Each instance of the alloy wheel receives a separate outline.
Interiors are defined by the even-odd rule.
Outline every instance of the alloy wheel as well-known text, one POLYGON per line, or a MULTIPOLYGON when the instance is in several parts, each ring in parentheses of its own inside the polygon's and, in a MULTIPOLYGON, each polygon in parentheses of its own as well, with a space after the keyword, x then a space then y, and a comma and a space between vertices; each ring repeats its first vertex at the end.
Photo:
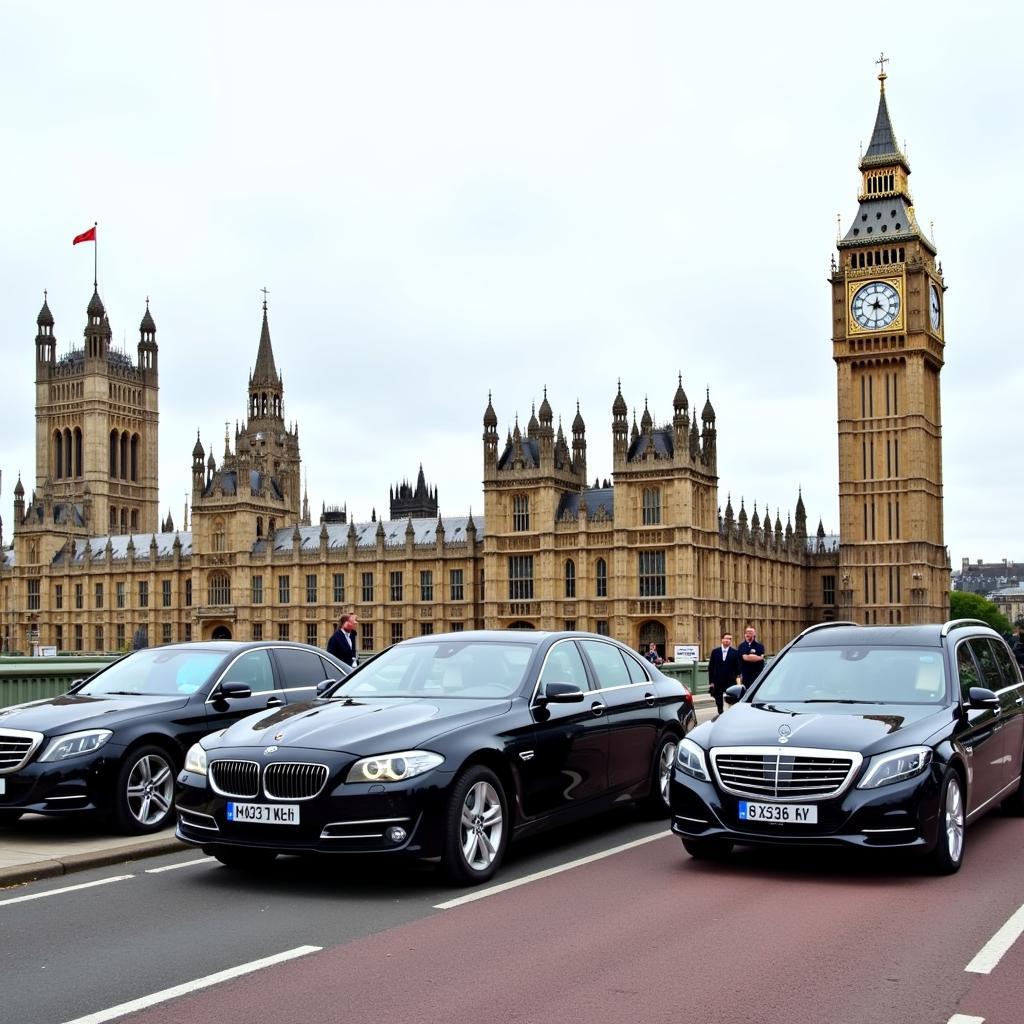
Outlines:
POLYGON ((658 766, 659 780, 659 786, 662 799, 665 805, 669 806, 669 788, 678 749, 677 741, 671 740, 665 743, 661 749, 658 766))
POLYGON ((174 788, 174 774, 168 761, 158 754, 148 754, 143 756, 133 765, 127 781, 126 797, 129 810, 133 818, 142 826, 150 827, 168 817, 173 802, 174 788))
POLYGON ((946 789, 946 795, 944 811, 944 826, 949 857, 954 864, 958 863, 962 855, 964 838, 964 811, 961 790, 958 782, 955 778, 950 780, 949 784, 946 789))
POLYGON ((480 780, 473 784, 467 792, 462 806, 461 821, 461 848, 466 864, 475 871, 484 871, 492 865, 501 847, 503 828, 503 816, 501 800, 495 788, 488 781, 480 780))

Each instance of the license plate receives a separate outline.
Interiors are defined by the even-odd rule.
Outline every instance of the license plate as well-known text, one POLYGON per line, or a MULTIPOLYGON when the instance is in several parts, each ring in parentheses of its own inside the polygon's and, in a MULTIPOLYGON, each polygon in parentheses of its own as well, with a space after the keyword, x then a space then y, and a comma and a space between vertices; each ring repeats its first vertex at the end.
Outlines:
POLYGON ((739 820, 744 821, 753 821, 777 823, 817 823, 817 807, 813 805, 806 805, 759 803, 744 801, 739 801, 739 820))
POLYGON ((300 825, 300 809, 298 804, 256 804, 232 802, 227 802, 227 821, 232 822, 249 822, 269 824, 300 825))

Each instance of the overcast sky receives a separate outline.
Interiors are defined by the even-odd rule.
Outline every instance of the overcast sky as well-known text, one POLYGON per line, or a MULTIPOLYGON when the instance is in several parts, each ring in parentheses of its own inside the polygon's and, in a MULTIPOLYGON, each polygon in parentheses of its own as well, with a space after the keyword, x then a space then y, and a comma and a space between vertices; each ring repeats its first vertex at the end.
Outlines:
POLYGON ((424 469, 445 514, 482 513, 482 416, 491 390, 502 436, 544 393, 568 432, 578 402, 587 427, 589 477, 612 475, 611 407, 619 377, 629 408, 669 421, 678 376, 698 412, 709 389, 717 417, 721 501, 790 514, 801 486, 811 525, 838 532, 835 368, 831 358, 829 265, 840 220, 844 234, 855 215, 859 156, 875 122, 879 51, 890 58, 886 88, 894 128, 909 157, 918 222, 932 228, 946 280, 946 365, 942 375, 946 541, 952 559, 1024 559, 1021 317, 1022 13, 1009 3, 889 3, 876 10, 824 3, 530 2, 48 3, 1 0, 4 231, 0 259, 0 353, 5 392, 0 408, 0 511, 10 540, 14 480, 34 488, 34 333, 45 288, 56 323, 58 357, 81 344, 93 274, 92 245, 71 246, 73 236, 99 221, 99 284, 117 342, 133 356, 148 295, 160 345, 160 506, 181 526, 196 432, 221 461, 226 424, 246 419, 247 375, 255 362, 266 286, 274 353, 285 384, 285 419, 297 423, 314 524, 323 504, 345 504, 356 521, 387 514, 388 488, 424 469))

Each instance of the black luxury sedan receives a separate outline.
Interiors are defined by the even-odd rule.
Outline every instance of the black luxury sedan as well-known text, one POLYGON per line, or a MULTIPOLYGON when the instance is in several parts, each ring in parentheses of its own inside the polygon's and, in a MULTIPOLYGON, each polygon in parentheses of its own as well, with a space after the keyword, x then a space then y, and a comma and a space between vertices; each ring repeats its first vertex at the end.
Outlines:
POLYGON ((54 816, 96 811, 110 817, 118 829, 129 834, 153 832, 171 823, 175 780, 188 748, 201 737, 254 712, 280 708, 316 696, 318 686, 341 679, 352 670, 325 652, 298 643, 210 641, 176 644, 140 650, 119 659, 60 696, 0 709, 0 825, 10 824, 27 811, 54 816))
POLYGON ((451 882, 484 882, 498 869, 511 837, 607 809, 620 802, 641 802, 667 818, 668 784, 679 741, 696 723, 690 691, 612 639, 583 632, 467 631, 409 639, 385 650, 313 702, 255 715, 204 739, 189 750, 178 788, 178 836, 234 867, 259 867, 280 854, 400 854, 439 862, 451 882))
POLYGON ((693 857, 722 857, 736 844, 781 844, 909 851, 923 855, 935 873, 955 873, 964 859, 965 826, 1002 802, 1017 815, 1023 813, 1024 691, 1021 674, 1004 640, 983 622, 963 619, 932 625, 879 627, 827 622, 804 631, 780 653, 747 691, 735 686, 726 694, 733 706, 715 721, 703 724, 681 742, 671 785, 672 828, 693 857))

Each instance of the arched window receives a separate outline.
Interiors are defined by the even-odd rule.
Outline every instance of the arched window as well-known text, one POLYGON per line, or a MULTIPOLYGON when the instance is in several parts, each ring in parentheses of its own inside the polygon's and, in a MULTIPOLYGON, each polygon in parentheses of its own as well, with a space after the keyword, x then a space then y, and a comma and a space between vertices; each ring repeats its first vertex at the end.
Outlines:
POLYGON ((642 521, 643 525, 651 525, 660 524, 661 520, 660 488, 651 487, 643 489, 643 498, 642 521))
POLYGON ((117 527, 118 515, 116 507, 110 507, 109 520, 109 529, 112 534, 116 531, 117 527))
POLYGON ((638 638, 640 651, 644 653, 648 650, 651 643, 655 644, 660 657, 664 658, 666 653, 667 632, 663 624, 655 619, 646 622, 641 626, 638 638))
POLYGON ((122 508, 120 511, 120 533, 123 534, 127 533, 128 529, 128 520, 127 509, 122 508))
POLYGON ((226 573, 214 573, 209 577, 208 592, 208 603, 211 605, 226 605, 230 604, 230 579, 226 573))
POLYGON ((138 466, 139 444, 140 439, 138 434, 133 434, 130 441, 130 478, 133 482, 138 480, 138 466))
POLYGON ((513 630, 520 629, 531 630, 535 628, 533 624, 527 621, 519 620, 512 623, 508 628, 513 630))
POLYGON ((221 552, 226 550, 225 529, 224 519, 218 517, 214 522, 212 540, 212 548, 214 552, 221 552))
POLYGON ((565 577, 565 598, 575 598, 576 594, 576 573, 574 561, 568 558, 565 563, 564 571, 565 577))
POLYGON ((127 479, 128 465, 128 453, 129 437, 126 431, 120 436, 120 452, 119 475, 120 479, 127 479))
POLYGON ((73 456, 72 435, 70 429, 65 429, 64 434, 64 448, 65 446, 64 457, 65 462, 64 471, 65 478, 71 478, 73 474, 73 456))
POLYGON ((116 478, 118 474, 118 435, 116 429, 110 432, 109 445, 109 477, 116 478))
POLYGON ((607 563, 603 558, 599 558, 596 563, 595 568, 595 597, 607 597, 607 563))
POLYGON ((529 514, 529 498, 525 495, 516 495, 513 499, 513 531, 526 531, 530 529, 529 514))
POLYGON ((74 433, 74 475, 80 479, 83 475, 83 437, 81 428, 76 427, 74 433))
POLYGON ((61 480, 63 471, 63 435, 59 430, 54 432, 53 445, 53 455, 54 477, 61 480))
POLYGON ((256 523, 256 534, 257 538, 261 538, 263 535, 263 516, 257 516, 256 523))
POLYGON ((138 531, 139 524, 138 511, 137 509, 132 509, 130 515, 130 528, 133 533, 138 531))

